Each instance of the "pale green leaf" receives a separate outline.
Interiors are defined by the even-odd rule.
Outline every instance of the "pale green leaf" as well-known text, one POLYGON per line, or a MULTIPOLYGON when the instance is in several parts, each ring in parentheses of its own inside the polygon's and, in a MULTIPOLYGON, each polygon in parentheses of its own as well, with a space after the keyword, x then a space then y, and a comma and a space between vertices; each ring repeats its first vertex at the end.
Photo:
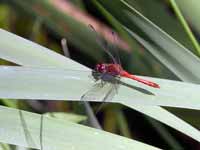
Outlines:
MULTIPOLYGON (((41 68, 19 67, 14 67, 4 66, 0 68, 0 98, 37 99, 52 99, 61 100, 65 99, 79 101, 84 93, 90 88, 91 88, 95 81, 92 78, 91 71, 72 70, 66 69, 41 68)), ((199 101, 200 95, 199 91, 200 89, 200 85, 176 81, 146 77, 140 77, 146 79, 156 82, 160 85, 160 89, 149 87, 139 82, 124 78, 122 78, 122 82, 119 89, 117 94, 112 101, 113 102, 138 104, 154 106, 167 106, 185 108, 196 109, 200 109, 200 105, 199 101)), ((98 99, 94 99, 94 101, 102 101, 98 99)))
POLYGON ((47 150, 79 150, 89 150, 87 149, 100 150, 104 149, 111 150, 134 149, 146 149, 148 150, 153 149, 157 149, 157 148, 149 146, 145 144, 106 132, 99 130, 80 125, 73 123, 50 117, 42 116, 38 114, 31 113, 15 109, 0 106, 0 123, 1 121, 0 128, 0 141, 7 143, 25 147, 40 149, 47 150))
POLYGON ((73 62, 73 67, 72 65, 72 61, 69 59, 48 49, 30 41, 18 36, 8 32, 1 29, 0 30, 0 58, 13 62, 19 65, 37 67, 54 67, 65 68, 69 68, 69 66, 74 69, 87 70, 87 67, 83 66, 76 62, 73 62))

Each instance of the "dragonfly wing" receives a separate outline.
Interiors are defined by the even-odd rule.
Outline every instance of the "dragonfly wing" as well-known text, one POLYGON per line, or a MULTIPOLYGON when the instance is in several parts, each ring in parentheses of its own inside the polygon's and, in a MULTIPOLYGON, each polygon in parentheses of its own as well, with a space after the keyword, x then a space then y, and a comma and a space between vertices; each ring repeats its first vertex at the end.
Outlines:
POLYGON ((102 103, 95 112, 95 114, 96 114, 101 110, 104 105, 105 107, 105 102, 107 101, 111 102, 112 99, 117 92, 117 91, 116 87, 113 83, 112 86, 106 94, 103 100, 102 99, 102 103))
POLYGON ((86 101, 100 101, 104 102, 107 101, 111 101, 114 96, 116 93, 116 91, 113 84, 107 82, 103 82, 101 81, 97 83, 89 90, 81 97, 81 100, 86 101))
POLYGON ((119 41, 117 34, 113 31, 112 32, 113 38, 113 42, 111 46, 113 47, 111 48, 112 54, 115 59, 116 63, 120 65, 121 66, 120 56, 119 53, 119 49, 117 45, 117 44, 119 41))
POLYGON ((117 63, 111 52, 107 49, 108 45, 107 41, 102 38, 96 31, 95 28, 91 25, 88 26, 94 31, 94 32, 96 36, 96 40, 98 44, 102 47, 103 51, 106 52, 111 59, 112 61, 112 63, 117 64, 117 63))

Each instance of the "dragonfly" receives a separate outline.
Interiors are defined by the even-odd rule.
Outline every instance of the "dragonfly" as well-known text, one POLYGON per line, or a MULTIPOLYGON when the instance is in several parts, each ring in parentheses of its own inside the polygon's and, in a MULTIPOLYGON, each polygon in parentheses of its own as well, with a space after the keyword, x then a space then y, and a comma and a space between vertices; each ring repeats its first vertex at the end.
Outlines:
MULTIPOLYGON (((100 35, 98 35, 93 26, 89 25, 89 26, 95 33, 97 37, 97 41, 98 43, 102 48, 105 53, 109 56, 112 61, 111 63, 101 63, 97 64, 95 68, 92 72, 92 77, 94 78, 95 82, 91 89, 90 89, 80 98, 83 100, 89 101, 94 100, 99 100, 103 102, 109 100, 111 101, 113 97, 117 94, 117 91, 119 87, 119 82, 121 77, 128 78, 135 81, 139 82, 151 87, 156 88, 161 88, 158 84, 151 81, 140 78, 124 70, 121 65, 117 49, 113 54, 110 50, 109 52, 105 45, 102 41, 100 35)), ((114 37, 116 37, 113 31, 112 33, 114 37)))

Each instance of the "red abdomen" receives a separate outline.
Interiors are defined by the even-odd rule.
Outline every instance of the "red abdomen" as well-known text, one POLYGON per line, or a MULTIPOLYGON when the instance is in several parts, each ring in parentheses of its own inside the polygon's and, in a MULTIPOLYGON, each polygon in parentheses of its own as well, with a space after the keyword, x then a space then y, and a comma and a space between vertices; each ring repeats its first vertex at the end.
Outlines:
POLYGON ((105 69, 106 73, 110 74, 114 76, 119 76, 117 75, 124 77, 132 79, 139 82, 155 88, 159 88, 161 87, 157 84, 153 82, 140 78, 134 75, 127 73, 129 72, 124 71, 120 65, 116 64, 103 64, 105 65, 105 69))
POLYGON ((142 83, 155 88, 159 88, 161 87, 157 84, 153 82, 140 78, 134 75, 130 74, 127 72, 123 70, 123 71, 120 72, 120 76, 124 77, 129 78, 142 83))

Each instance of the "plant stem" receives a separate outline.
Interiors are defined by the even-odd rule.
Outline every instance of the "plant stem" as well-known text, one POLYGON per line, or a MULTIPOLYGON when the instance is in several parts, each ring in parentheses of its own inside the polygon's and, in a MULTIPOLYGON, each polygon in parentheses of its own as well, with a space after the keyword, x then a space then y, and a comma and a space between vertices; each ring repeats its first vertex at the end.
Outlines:
POLYGON ((177 17, 185 30, 185 31, 188 35, 193 45, 196 50, 197 53, 200 57, 200 47, 198 42, 192 32, 188 24, 184 18, 177 4, 176 4, 175 0, 169 0, 174 11, 177 17))

